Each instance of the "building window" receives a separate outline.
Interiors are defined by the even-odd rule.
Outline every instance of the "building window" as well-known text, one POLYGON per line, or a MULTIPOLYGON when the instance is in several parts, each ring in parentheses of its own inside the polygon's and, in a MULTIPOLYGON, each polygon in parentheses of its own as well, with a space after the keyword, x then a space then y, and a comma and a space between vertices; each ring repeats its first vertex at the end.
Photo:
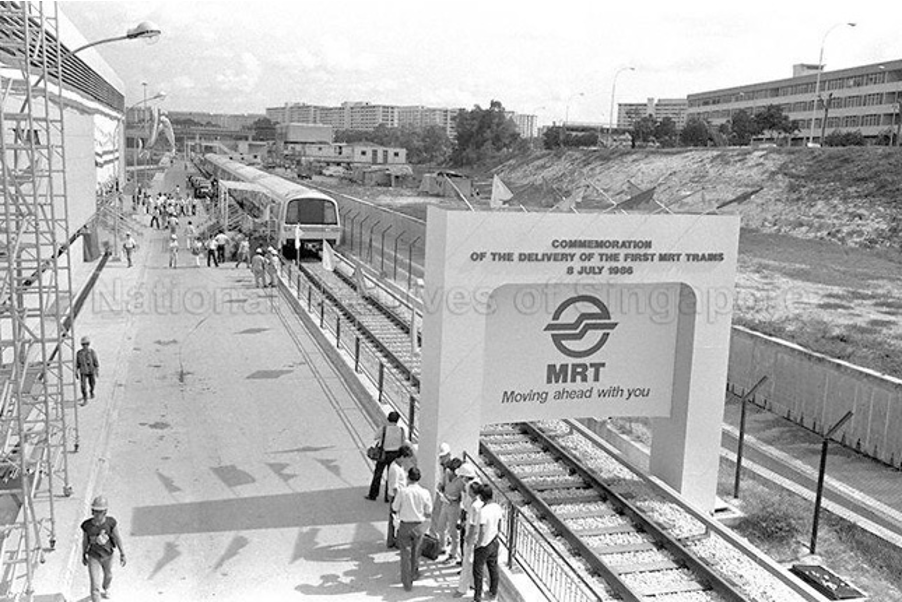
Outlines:
POLYGON ((868 86, 873 85, 877 85, 886 83, 886 71, 878 71, 880 72, 872 73, 868 74, 865 79, 868 86))
POLYGON ((394 157, 397 158, 401 155, 400 154, 398 151, 394 151, 393 154, 394 157))
POLYGON ((832 79, 827 82, 826 89, 829 90, 836 90, 844 88, 845 79, 832 79))
POLYGON ((869 115, 864 115, 861 119, 861 126, 865 127, 872 126, 879 126, 881 119, 881 115, 877 114, 873 114, 869 115))
POLYGON ((864 100, 864 106, 875 106, 883 103, 883 93, 876 93, 872 94, 865 95, 864 100))
POLYGON ((862 96, 857 95, 855 96, 850 96, 845 98, 843 105, 846 108, 851 108, 858 107, 862 106, 862 96))

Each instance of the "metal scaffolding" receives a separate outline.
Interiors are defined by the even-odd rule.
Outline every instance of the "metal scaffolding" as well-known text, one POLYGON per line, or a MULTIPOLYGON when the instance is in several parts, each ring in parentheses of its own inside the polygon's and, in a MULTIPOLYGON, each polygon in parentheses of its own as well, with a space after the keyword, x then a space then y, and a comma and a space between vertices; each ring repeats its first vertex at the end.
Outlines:
POLYGON ((75 353, 68 316, 72 287, 68 245, 70 239, 65 175, 63 77, 62 49, 59 41, 59 14, 55 3, 31 2, 0 2, 0 156, 3 162, 0 183, 0 419, 0 565, 0 595, 29 599, 34 590, 34 573, 45 552, 54 548, 56 541, 55 497, 69 494, 67 411, 77 412, 74 364, 75 353))

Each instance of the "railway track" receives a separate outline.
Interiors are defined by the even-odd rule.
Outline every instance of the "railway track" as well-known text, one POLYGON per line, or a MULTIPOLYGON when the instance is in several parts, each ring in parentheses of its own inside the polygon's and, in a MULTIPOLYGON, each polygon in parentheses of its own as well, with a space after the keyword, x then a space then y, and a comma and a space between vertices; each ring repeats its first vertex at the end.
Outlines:
POLYGON ((343 315, 357 324, 362 336, 379 349, 387 365, 400 377, 415 383, 419 382, 420 361, 411 351, 409 326, 392 313, 372 301, 361 296, 352 282, 340 273, 323 269, 320 263, 300 263, 300 271, 330 298, 343 315))
POLYGON ((683 544, 687 541, 708 536, 702 525, 698 532, 677 537, 651 519, 625 496, 620 495, 549 434, 530 424, 524 423, 484 432, 479 451, 517 490, 537 512, 624 601, 637 602, 679 599, 716 602, 751 602, 751 598, 742 593, 736 584, 725 578, 683 544))
MULTIPOLYGON (((625 600, 631 602, 798 602, 806 599, 719 537, 711 534, 706 525, 695 519, 675 501, 652 494, 638 475, 598 447, 596 442, 576 433, 566 422, 489 426, 483 430, 480 445, 480 461, 503 477, 531 509, 548 533, 567 543, 559 550, 572 552, 602 584, 596 593, 598 600, 625 600)), ((357 325, 360 334, 379 349, 389 368, 411 383, 411 396, 418 387, 420 364, 410 348, 409 325, 397 314, 358 294, 353 280, 339 273, 324 270, 319 263, 301 263, 301 273, 334 304, 343 316, 357 325)))

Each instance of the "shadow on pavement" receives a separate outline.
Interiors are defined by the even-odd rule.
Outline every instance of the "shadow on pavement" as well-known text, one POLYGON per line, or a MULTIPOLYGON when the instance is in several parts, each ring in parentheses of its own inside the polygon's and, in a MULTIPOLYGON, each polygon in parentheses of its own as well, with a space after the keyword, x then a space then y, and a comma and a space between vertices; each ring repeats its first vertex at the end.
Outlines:
POLYGON ((261 529, 275 529, 380 522, 385 520, 384 508, 366 503, 363 498, 366 487, 353 487, 240 498, 150 506, 142 506, 134 508, 131 520, 131 536, 138 537, 199 533, 230 532, 261 529))
POLYGON ((415 582, 412 591, 405 591, 401 585, 398 552, 386 550, 384 542, 384 534, 375 530, 374 537, 352 545, 346 544, 315 546, 319 529, 311 529, 300 534, 297 546, 303 552, 294 559, 313 563, 356 562, 355 566, 341 573, 328 573, 321 575, 318 583, 303 583, 296 586, 294 590, 305 596, 334 596, 339 598, 357 593, 365 593, 371 596, 378 596, 386 602, 447 600, 451 598, 456 584, 456 569, 452 580, 447 574, 450 568, 422 559, 420 564, 421 578, 415 582))

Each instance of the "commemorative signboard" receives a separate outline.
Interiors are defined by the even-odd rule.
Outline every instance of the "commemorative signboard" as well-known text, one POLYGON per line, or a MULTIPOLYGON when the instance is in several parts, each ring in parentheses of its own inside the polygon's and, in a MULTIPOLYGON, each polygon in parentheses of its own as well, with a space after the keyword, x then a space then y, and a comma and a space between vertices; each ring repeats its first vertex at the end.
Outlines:
MULTIPOLYGON (((422 458, 435 457, 440 442, 448 442, 454 452, 477 453, 479 428, 486 423, 586 417, 645 416, 653 418, 650 471, 703 508, 714 506, 739 230, 738 215, 635 215, 448 211, 430 207, 427 220, 419 453, 422 458)), ((435 478, 431 462, 421 462, 426 480, 435 478)))

